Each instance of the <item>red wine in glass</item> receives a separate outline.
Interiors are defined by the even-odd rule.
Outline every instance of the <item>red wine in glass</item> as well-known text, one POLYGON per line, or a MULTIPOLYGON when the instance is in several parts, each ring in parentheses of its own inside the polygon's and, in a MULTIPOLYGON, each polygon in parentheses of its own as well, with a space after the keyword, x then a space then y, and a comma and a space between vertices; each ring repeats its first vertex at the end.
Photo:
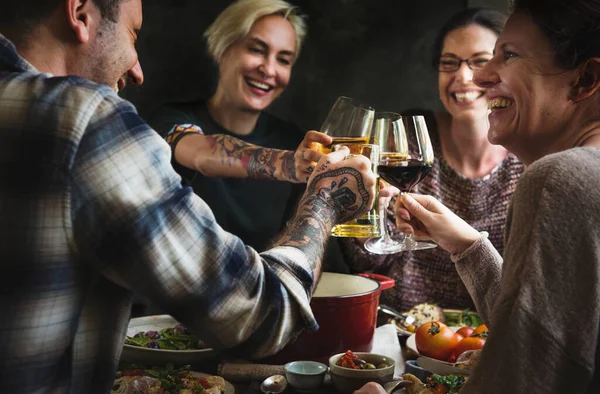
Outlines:
POLYGON ((396 187, 403 192, 408 192, 424 178, 428 174, 432 167, 432 164, 427 164, 421 161, 412 159, 406 160, 392 160, 381 162, 378 168, 379 175, 386 181, 396 187))

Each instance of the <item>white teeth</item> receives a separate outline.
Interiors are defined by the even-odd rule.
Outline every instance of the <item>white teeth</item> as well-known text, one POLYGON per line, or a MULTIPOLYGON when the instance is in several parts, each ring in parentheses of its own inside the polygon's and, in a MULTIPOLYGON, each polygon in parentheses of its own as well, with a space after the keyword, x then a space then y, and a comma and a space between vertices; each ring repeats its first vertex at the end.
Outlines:
POLYGON ((502 98, 498 97, 493 99, 488 102, 488 109, 492 110, 497 109, 505 108, 511 106, 513 102, 514 101, 504 98, 502 98))
POLYGON ((460 92, 454 93, 455 98, 456 97, 457 101, 461 102, 472 101, 480 97, 482 94, 481 92, 477 92, 471 91, 473 92, 460 92))
POLYGON ((263 90, 269 90, 271 86, 264 84, 254 81, 250 80, 247 80, 247 83, 250 84, 250 85, 263 90))

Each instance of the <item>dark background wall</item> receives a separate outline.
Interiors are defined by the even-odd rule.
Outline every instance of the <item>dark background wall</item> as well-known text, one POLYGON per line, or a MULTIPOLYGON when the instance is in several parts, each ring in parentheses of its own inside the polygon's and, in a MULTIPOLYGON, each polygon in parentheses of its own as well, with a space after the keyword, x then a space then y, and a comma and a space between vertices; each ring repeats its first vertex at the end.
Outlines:
MULTIPOLYGON (((318 129, 337 96, 344 95, 353 97, 380 110, 395 111, 416 107, 435 109, 440 108, 437 92, 436 74, 430 66, 431 48, 437 29, 454 13, 472 4, 466 0, 287 0, 299 6, 308 17, 308 35, 299 58, 294 67, 290 85, 270 111, 296 123, 304 129, 318 129)), ((129 87, 120 94, 135 104, 143 118, 158 106, 169 101, 178 101, 210 96, 217 78, 216 69, 207 55, 202 34, 206 28, 231 1, 227 0, 208 1, 188 0, 145 0, 143 28, 137 46, 145 78, 144 85, 136 88, 129 87)), ((487 5, 498 9, 499 0, 478 0, 476 6, 487 5)))

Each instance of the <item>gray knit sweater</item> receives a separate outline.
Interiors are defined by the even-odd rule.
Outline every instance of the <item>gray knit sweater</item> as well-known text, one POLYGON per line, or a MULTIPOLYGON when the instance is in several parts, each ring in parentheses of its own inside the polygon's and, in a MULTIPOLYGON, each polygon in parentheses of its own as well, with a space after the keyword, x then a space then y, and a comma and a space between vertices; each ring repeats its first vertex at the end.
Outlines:
MULTIPOLYGON (((375 255, 366 251, 358 240, 351 238, 338 238, 346 262, 353 272, 373 272, 391 277, 396 280, 395 287, 381 293, 381 302, 400 310, 408 310, 417 304, 426 302, 435 303, 444 308, 473 308, 473 303, 447 252, 440 248, 399 253, 388 255, 375 255)), ((503 238, 506 214, 511 197, 524 167, 514 155, 510 154, 492 171, 482 179, 469 179, 461 175, 448 165, 443 157, 438 131, 434 118, 429 117, 430 135, 436 158, 431 172, 413 191, 436 198, 476 229, 488 232, 490 241, 501 253, 504 246, 503 238)), ((388 228, 393 236, 399 236, 395 223, 394 202, 388 208, 388 228)))
POLYGON ((482 239, 457 258, 456 267, 475 303, 478 311, 489 325, 490 335, 485 346, 480 363, 461 393, 600 393, 599 327, 600 313, 600 150, 593 148, 575 148, 570 150, 544 157, 533 164, 524 172, 514 193, 506 224, 506 240, 503 261, 488 240, 482 239))

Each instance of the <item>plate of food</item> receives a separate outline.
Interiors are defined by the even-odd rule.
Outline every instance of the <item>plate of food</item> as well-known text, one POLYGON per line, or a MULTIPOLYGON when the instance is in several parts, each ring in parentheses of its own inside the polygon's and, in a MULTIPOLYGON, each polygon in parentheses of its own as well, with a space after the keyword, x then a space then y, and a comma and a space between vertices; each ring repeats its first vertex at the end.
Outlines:
POLYGON ((405 386, 407 394, 424 394, 447 393, 458 393, 468 378, 464 376, 451 374, 443 376, 438 374, 435 374, 427 378, 425 382, 423 382, 417 377, 409 373, 402 374, 402 380, 413 383, 405 386))
POLYGON ((431 321, 439 321, 443 322, 449 326, 458 327, 476 327, 482 324, 482 321, 478 314, 468 309, 463 310, 442 308, 435 304, 429 303, 422 303, 415 306, 408 311, 401 314, 414 317, 415 321, 407 325, 405 321, 392 317, 388 317, 388 323, 395 324, 398 333, 405 336, 409 336, 415 333, 417 328, 422 324, 431 321))
POLYGON ((170 315, 155 315, 131 319, 127 329, 127 333, 121 357, 121 362, 145 365, 164 365, 169 364, 181 365, 188 364, 217 357, 218 353, 192 334, 182 325, 170 315))
MULTIPOLYGON (((418 351, 416 343, 416 335, 415 333, 411 333, 406 342, 406 347, 407 351, 417 356, 423 355, 418 351)), ((453 326, 449 327, 452 331, 456 332, 462 327, 453 326)), ((443 341, 439 341, 441 346, 442 342, 443 341)))
POLYGON ((236 394, 235 386, 229 382, 225 381, 222 377, 194 371, 190 371, 188 366, 176 369, 170 363, 165 367, 155 367, 148 369, 137 368, 118 371, 110 394, 127 394, 131 393, 142 394, 146 393, 159 394, 236 394))
POLYGON ((443 375, 454 373, 470 374, 470 370, 478 363, 481 351, 485 345, 488 333, 487 326, 483 324, 474 329, 470 327, 460 327, 456 326, 450 327, 441 322, 428 322, 420 326, 416 333, 408 338, 405 345, 408 352, 417 356, 417 365, 429 372, 443 375))

